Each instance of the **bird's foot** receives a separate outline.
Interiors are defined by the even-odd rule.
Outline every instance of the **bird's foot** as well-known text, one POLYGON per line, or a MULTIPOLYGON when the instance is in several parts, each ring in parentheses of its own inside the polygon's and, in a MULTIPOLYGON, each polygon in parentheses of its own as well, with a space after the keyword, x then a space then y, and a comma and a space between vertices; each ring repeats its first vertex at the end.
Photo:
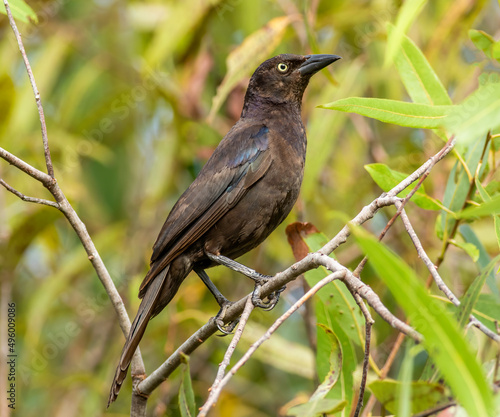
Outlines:
POLYGON ((265 311, 269 311, 273 309, 277 304, 279 300, 281 293, 286 289, 286 285, 268 295, 263 300, 260 295, 260 290, 263 284, 263 281, 257 281, 256 285, 252 294, 252 302, 254 306, 262 309, 265 311))
POLYGON ((239 318, 236 319, 227 323, 224 322, 224 318, 228 308, 234 303, 227 300, 221 306, 219 311, 215 317, 215 322, 218 330, 223 334, 219 336, 225 336, 231 334, 234 330, 239 322, 239 318))

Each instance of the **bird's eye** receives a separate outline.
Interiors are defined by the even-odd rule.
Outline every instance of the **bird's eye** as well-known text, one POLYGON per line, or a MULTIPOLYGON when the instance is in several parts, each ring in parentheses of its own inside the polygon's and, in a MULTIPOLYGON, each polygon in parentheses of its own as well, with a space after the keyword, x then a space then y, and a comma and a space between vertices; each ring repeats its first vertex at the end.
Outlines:
POLYGON ((284 63, 279 63, 277 66, 278 71, 282 73, 285 73, 288 69, 288 65, 284 63))

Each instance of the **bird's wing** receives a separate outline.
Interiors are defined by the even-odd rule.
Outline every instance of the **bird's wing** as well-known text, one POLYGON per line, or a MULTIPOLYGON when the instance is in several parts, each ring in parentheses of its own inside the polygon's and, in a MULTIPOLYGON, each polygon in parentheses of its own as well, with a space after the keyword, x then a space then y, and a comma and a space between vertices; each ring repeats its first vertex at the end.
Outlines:
POLYGON ((140 298, 144 293, 150 281, 179 254, 203 235, 208 230, 237 203, 251 186, 261 178, 269 168, 272 162, 271 154, 268 150, 269 146, 269 129, 261 124, 248 126, 242 123, 235 125, 217 147, 214 153, 190 187, 185 191, 174 206, 161 230, 153 249, 153 254, 151 260, 151 268, 142 283, 139 294, 140 298))

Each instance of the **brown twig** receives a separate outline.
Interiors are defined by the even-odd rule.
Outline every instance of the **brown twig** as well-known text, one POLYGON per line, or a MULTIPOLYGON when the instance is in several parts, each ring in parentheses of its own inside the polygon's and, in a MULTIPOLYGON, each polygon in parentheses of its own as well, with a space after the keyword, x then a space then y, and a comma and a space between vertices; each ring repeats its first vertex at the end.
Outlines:
POLYGON ((363 400, 364 394, 366 387, 367 378, 369 366, 370 353, 371 335, 372 325, 374 324, 374 320, 371 316, 369 311, 364 303, 357 294, 354 298, 365 318, 365 347, 363 363, 362 370, 362 376, 360 384, 359 395, 357 405, 353 416, 358 417, 361 411, 363 404, 363 400))

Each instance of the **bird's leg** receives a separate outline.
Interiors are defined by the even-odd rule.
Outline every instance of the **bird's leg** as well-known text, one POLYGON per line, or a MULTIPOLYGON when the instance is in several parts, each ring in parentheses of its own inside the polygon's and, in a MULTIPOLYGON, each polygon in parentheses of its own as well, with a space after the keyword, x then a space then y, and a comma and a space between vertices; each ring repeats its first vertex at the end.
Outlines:
POLYGON ((285 286, 267 296, 268 301, 264 302, 260 295, 260 287, 273 276, 266 275, 262 274, 248 267, 222 255, 217 255, 207 252, 206 255, 213 261, 225 266, 254 280, 256 284, 252 296, 252 301, 255 306, 266 310, 270 310, 274 308, 278 302, 281 292, 285 291, 285 286))
POLYGON ((226 324, 225 324, 223 320, 226 312, 229 306, 233 305, 233 302, 229 301, 218 289, 213 283, 208 276, 206 272, 202 269, 195 268, 194 270, 204 283, 212 294, 221 308, 215 317, 215 320, 217 327, 224 335, 231 334, 237 324, 239 320, 235 320, 226 324))

